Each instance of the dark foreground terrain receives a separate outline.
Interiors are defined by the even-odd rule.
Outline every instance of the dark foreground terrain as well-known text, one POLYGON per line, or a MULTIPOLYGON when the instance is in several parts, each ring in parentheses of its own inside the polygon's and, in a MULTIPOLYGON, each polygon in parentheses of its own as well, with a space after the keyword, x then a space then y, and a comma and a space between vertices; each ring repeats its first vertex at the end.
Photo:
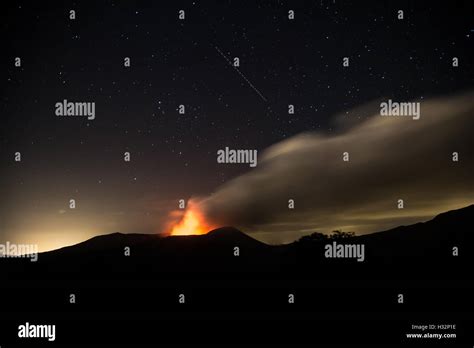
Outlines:
MULTIPOLYGON (((234 342, 276 343, 308 342, 369 343, 386 342, 419 344, 405 337, 414 324, 456 324, 456 340, 439 340, 442 344, 470 343, 473 338, 474 288, 472 267, 474 259, 474 204, 465 208, 441 214, 429 221, 363 236, 339 236, 328 238, 316 233, 291 244, 275 246, 266 245, 231 227, 220 228, 202 236, 162 237, 156 235, 115 233, 96 237, 76 245, 40 254, 37 263, 26 259, 0 259, 0 343, 37 345, 45 342, 17 340, 17 327, 26 321, 56 323, 59 343, 132 344, 138 342, 187 343, 222 343, 222 337, 232 337, 234 342), (340 244, 364 244, 365 260, 325 258, 325 245, 335 241, 340 244), (453 247, 458 247, 458 256, 453 256, 453 247), (126 247, 130 248, 130 256, 125 256, 126 247), (239 247, 239 256, 234 255, 235 247, 239 247)), ((439 341, 428 340, 423 344, 434 345, 439 341)))
POLYGON ((26 259, 0 259, 0 269, 12 279, 27 276, 33 278, 66 277, 99 279, 127 275, 146 279, 156 273, 163 277, 175 274, 182 278, 182 273, 226 273, 244 274, 260 272, 293 278, 302 275, 304 279, 309 275, 324 279, 341 278, 341 271, 345 277, 378 279, 409 278, 418 279, 440 276, 444 279, 464 279, 472 277, 469 267, 474 262, 474 205, 441 214, 429 221, 362 236, 347 236, 327 238, 317 233, 290 244, 274 246, 264 244, 231 227, 219 228, 205 235, 162 237, 158 235, 114 233, 96 237, 79 244, 40 254, 37 263, 26 259), (325 246, 334 242, 338 244, 364 244, 365 256, 363 261, 359 262, 354 258, 325 258, 325 246), (453 255, 454 247, 458 247, 458 256, 453 255), (239 247, 239 256, 235 256, 235 247, 239 247), (129 256, 125 256, 128 247, 129 256))

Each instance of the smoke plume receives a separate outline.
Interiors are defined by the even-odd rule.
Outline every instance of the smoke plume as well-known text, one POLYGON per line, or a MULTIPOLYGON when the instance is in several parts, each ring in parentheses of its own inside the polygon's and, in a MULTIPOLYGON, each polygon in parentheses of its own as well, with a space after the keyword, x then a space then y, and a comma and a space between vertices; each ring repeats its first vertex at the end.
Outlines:
POLYGON ((420 119, 415 120, 410 117, 383 117, 377 113, 356 124, 349 122, 340 126, 341 132, 333 134, 307 133, 298 135, 269 147, 259 156, 257 168, 228 182, 207 198, 194 200, 209 219, 219 225, 230 225, 237 226, 267 242, 288 242, 302 235, 314 231, 329 232, 334 229, 366 233, 431 217, 437 213, 471 204, 474 200, 473 180, 474 120, 474 92, 463 95, 422 101, 420 119), (398 199, 403 199, 404 208, 399 210, 398 199), (453 152, 458 152, 459 161, 453 161, 453 152), (343 161, 343 155, 347 151, 350 161, 343 161), (294 200, 294 209, 289 209, 289 200, 294 200))

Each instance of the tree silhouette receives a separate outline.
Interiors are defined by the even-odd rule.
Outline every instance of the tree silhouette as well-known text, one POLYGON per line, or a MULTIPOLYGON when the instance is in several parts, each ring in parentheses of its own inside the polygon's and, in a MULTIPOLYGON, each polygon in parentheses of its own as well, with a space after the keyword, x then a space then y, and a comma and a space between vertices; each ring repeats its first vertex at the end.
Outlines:
POLYGON ((315 232, 309 235, 303 236, 297 240, 297 242, 302 243, 313 243, 317 242, 326 241, 328 238, 329 237, 325 234, 319 232, 315 232))
POLYGON ((346 232, 339 230, 334 230, 330 235, 318 232, 315 232, 309 235, 307 235, 303 236, 296 241, 298 243, 306 244, 313 243, 317 243, 324 242, 330 240, 339 240, 348 238, 355 237, 355 233, 353 232, 346 232))
POLYGON ((346 232, 338 230, 334 230, 330 236, 329 235, 329 239, 333 240, 337 240, 341 239, 350 238, 355 236, 355 233, 353 232, 346 232))

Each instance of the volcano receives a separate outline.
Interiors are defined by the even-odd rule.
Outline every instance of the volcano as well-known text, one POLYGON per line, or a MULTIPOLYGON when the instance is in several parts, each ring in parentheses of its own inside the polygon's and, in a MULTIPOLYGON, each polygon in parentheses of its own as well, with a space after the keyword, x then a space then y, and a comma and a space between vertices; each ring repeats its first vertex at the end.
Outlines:
POLYGON ((366 257, 364 262, 358 263, 351 260, 332 260, 324 258, 324 247, 330 240, 323 238, 304 238, 287 245, 267 245, 232 227, 219 228, 202 235, 176 236, 163 236, 151 234, 132 234, 114 233, 95 237, 79 244, 39 254, 38 262, 31 262, 26 259, 0 259, 0 271, 14 278, 28 274, 33 278, 65 276, 101 278, 132 274, 138 277, 147 277, 151 274, 170 274, 174 272, 195 273, 236 273, 269 272, 273 274, 294 275, 317 271, 318 277, 329 278, 338 276, 357 277, 361 276, 378 277, 400 275, 404 277, 429 277, 432 272, 450 277, 463 277, 470 273, 466 267, 473 262, 474 228, 474 205, 443 213, 429 221, 362 236, 352 236, 342 239, 340 243, 357 243, 365 245, 366 257), (412 269, 423 269, 423 274, 413 273, 412 269), (129 248, 130 255, 125 257, 125 248, 129 248), (458 250, 454 256, 454 247, 458 250))

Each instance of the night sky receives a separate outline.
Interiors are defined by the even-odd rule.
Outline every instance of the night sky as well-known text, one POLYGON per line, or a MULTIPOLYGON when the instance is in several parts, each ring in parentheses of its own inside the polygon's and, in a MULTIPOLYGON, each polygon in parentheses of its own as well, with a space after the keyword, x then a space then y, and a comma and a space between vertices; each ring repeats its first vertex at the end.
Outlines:
POLYGON ((343 114, 353 122, 362 122, 370 115, 350 110, 375 100, 387 99, 415 101, 468 92, 473 86, 473 1, 456 2, 406 1, 323 1, 210 2, 127 2, 123 1, 2 3, 1 109, 0 158, 0 241, 39 243, 40 250, 51 249, 81 241, 94 235, 115 232, 159 233, 164 231, 170 212, 178 208, 178 200, 208 195, 232 179, 251 171, 248 165, 223 165, 216 162, 216 151, 225 147, 262 150, 302 132, 315 131, 325 136, 338 134, 333 115, 343 114), (64 101, 96 102, 96 118, 55 116, 55 103, 64 101), (235 56, 241 60, 237 71, 229 63, 235 56), (350 57, 350 67, 342 67, 342 57, 350 57), (288 20, 288 10, 295 10, 295 20, 288 20), (295 114, 288 114, 288 104, 295 104, 295 114), (14 162, 14 152, 21 152, 21 162, 14 162), (124 152, 131 152, 131 162, 124 162, 124 152), (69 209, 69 199, 76 199, 76 209, 69 209), (452 57, 459 57, 459 67, 453 68, 452 57), (69 10, 76 10, 76 20, 69 19, 69 10), (131 67, 124 67, 124 57, 130 57, 131 67), (404 20, 396 18, 399 9, 404 10, 404 20), (180 9, 185 10, 185 20, 178 19, 180 9), (15 57, 21 57, 21 67, 15 67, 15 57), (185 105, 185 115, 178 112, 179 104, 185 105))

